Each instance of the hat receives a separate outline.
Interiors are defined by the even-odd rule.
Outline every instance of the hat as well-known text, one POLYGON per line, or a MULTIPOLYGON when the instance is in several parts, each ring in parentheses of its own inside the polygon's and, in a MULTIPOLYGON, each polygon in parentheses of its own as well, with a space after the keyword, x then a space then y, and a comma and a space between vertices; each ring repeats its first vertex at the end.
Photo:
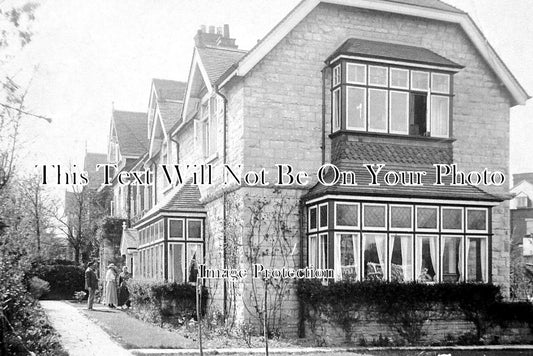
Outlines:
POLYGON ((107 268, 109 269, 110 268, 116 268, 116 266, 112 263, 110 263, 107 268))

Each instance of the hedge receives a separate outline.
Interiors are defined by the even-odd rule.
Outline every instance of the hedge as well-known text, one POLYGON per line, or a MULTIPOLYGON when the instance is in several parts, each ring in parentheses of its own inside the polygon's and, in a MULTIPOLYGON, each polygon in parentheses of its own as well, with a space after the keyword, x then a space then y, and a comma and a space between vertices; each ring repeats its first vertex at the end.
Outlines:
POLYGON ((42 265, 37 267, 34 272, 34 275, 39 278, 48 282, 49 284, 50 291, 43 295, 43 299, 73 299, 75 291, 83 291, 85 288, 85 280, 84 269, 78 266, 61 264, 55 265, 42 265))
MULTIPOLYGON (((196 319, 196 286, 189 284, 179 284, 175 282, 168 283, 164 282, 140 280, 130 280, 129 286, 130 298, 132 305, 133 314, 140 319, 156 323, 168 322, 179 325, 191 319, 196 319)), ((202 316, 205 312, 208 298, 208 293, 207 288, 202 287, 202 295, 201 306, 202 316)))
POLYGON ((303 316, 313 327, 316 322, 316 315, 323 314, 348 332, 356 321, 352 316, 356 312, 364 309, 373 311, 379 320, 397 332, 406 344, 418 344, 424 334, 423 327, 425 321, 434 317, 444 317, 451 312, 463 313, 464 318, 475 325, 475 336, 479 342, 490 326, 497 325, 504 327, 510 322, 515 320, 529 323, 533 328, 533 306, 529 303, 503 303, 499 287, 489 284, 468 283, 450 284, 443 283, 439 284, 380 282, 375 281, 361 282, 340 282, 323 285, 319 280, 301 280, 298 284, 298 296, 303 308, 303 316))

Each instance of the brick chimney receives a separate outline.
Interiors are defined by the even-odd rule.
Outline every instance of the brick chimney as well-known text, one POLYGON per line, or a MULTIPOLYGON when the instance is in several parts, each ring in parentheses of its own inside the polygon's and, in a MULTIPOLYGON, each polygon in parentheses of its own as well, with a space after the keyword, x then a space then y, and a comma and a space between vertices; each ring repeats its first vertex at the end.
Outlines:
POLYGON ((200 28, 194 38, 196 47, 202 48, 207 46, 214 47, 228 48, 237 49, 238 47, 235 43, 236 40, 234 38, 230 38, 229 25, 225 24, 222 29, 222 27, 209 26, 207 31, 207 26, 203 25, 200 28))

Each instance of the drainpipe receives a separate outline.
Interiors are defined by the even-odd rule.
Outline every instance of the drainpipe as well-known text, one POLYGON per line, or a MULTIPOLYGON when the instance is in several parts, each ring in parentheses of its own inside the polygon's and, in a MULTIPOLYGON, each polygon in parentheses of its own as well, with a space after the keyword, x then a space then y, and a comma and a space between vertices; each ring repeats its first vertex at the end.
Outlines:
MULTIPOLYGON (((223 100, 223 162, 224 167, 227 163, 227 104, 228 100, 219 90, 218 84, 214 88, 216 94, 220 96, 223 100)), ((227 228, 226 223, 227 211, 226 207, 227 201, 227 194, 225 190, 223 193, 223 269, 227 269, 227 253, 226 248, 227 244, 226 229, 227 228)), ((226 318, 228 312, 227 307, 227 296, 228 292, 227 283, 226 279, 223 279, 223 314, 226 318)))
POLYGON ((321 71, 322 75, 322 138, 321 145, 322 161, 322 165, 326 164, 325 163, 326 155, 326 135, 325 131, 326 127, 326 71, 329 67, 325 66, 321 71))

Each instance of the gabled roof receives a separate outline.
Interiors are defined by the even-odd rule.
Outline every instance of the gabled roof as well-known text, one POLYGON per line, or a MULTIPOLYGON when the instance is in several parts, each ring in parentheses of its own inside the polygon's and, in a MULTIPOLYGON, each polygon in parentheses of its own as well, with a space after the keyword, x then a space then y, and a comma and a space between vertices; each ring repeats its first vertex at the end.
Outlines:
POLYGON ((417 17, 459 24, 476 49, 510 93, 512 105, 523 105, 530 97, 491 46, 469 15, 441 1, 435 0, 303 0, 253 48, 234 65, 223 76, 218 79, 216 84, 221 87, 234 76, 243 77, 253 68, 293 29, 315 8, 322 3, 334 4, 344 6, 353 7, 417 17))
POLYGON ((453 68, 462 68, 462 66, 425 48, 384 42, 380 42, 354 38, 350 38, 341 45, 325 62, 329 62, 342 55, 365 57, 383 59, 390 59, 430 65, 435 65, 453 68))
POLYGON ((129 249, 137 250, 139 243, 138 231, 135 229, 124 229, 122 234, 120 246, 120 251, 121 255, 127 255, 129 249))
POLYGON ((204 47, 200 48, 197 48, 199 56, 210 81, 212 84, 216 83, 221 76, 234 64, 238 62, 247 52, 242 50, 219 47, 204 47))
POLYGON ((165 101, 169 100, 176 101, 183 101, 185 93, 186 87, 186 83, 178 81, 163 79, 158 79, 154 78, 152 80, 156 91, 157 97, 159 101, 165 101))
POLYGON ((120 149, 121 155, 127 157, 138 157, 144 154, 148 148, 148 140, 146 136, 146 113, 113 110, 113 116, 114 124, 120 149))
POLYGON ((84 161, 84 169, 88 174, 88 179, 89 181, 87 185, 88 189, 95 189, 99 187, 104 181, 104 176, 101 171, 97 171, 96 166, 98 164, 103 164, 107 163, 107 154, 99 153, 91 153, 87 152, 85 156, 84 161))
MULTIPOLYGON (((318 183, 305 195, 305 200, 309 200, 326 195, 351 195, 375 197, 395 197, 409 199, 413 198, 426 199, 433 199, 471 201, 480 201, 490 203, 495 203, 500 202, 511 197, 497 196, 489 193, 477 187, 469 185, 461 186, 451 186, 451 177, 444 177, 443 180, 444 185, 434 185, 436 178, 435 168, 431 166, 420 166, 416 169, 409 169, 415 171, 424 171, 428 175, 422 176, 422 186, 407 186, 399 185, 389 186, 382 182, 380 186, 370 186, 372 176, 362 164, 354 164, 349 169, 355 173, 357 186, 340 185, 326 186, 318 183)), ((405 166, 399 165, 387 165, 380 171, 380 178, 390 171, 405 171, 405 166)), ((333 169, 326 174, 325 181, 332 181, 333 169)))

